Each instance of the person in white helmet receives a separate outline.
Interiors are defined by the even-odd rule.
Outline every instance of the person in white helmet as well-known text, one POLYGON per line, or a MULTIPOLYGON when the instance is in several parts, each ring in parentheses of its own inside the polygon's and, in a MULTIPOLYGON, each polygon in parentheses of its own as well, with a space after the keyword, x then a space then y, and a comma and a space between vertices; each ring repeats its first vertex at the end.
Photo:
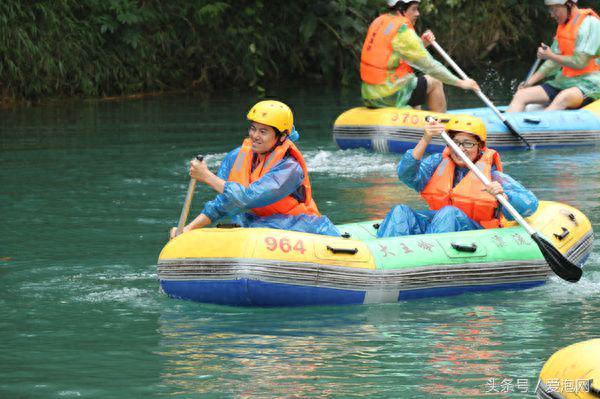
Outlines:
POLYGON ((549 103, 545 110, 556 110, 578 108, 586 105, 600 98, 600 18, 592 9, 581 9, 576 6, 577 0, 545 0, 552 17, 558 24, 557 30, 553 44, 549 47, 542 43, 537 52, 537 57, 546 61, 537 72, 533 74, 529 80, 521 84, 510 105, 507 112, 522 112, 527 104, 544 104, 549 103), (540 85, 538 83, 545 79, 550 80, 540 85))
POLYGON ((426 104, 429 109, 436 112, 445 112, 447 108, 443 83, 453 85, 463 89, 479 90, 478 84, 472 79, 461 80, 430 55, 426 48, 436 38, 429 29, 420 38, 413 27, 419 15, 419 0, 387 0, 389 12, 381 15, 372 22, 369 28, 362 48, 360 72, 362 83, 361 93, 364 105, 370 108, 418 106, 426 104), (417 77, 413 68, 423 72, 424 76, 417 77))

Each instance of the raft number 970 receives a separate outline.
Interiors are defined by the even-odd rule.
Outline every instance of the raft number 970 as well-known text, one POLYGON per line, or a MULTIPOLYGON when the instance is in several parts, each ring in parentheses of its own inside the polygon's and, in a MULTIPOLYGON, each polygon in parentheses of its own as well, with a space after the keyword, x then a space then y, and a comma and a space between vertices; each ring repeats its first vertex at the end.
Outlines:
MULTIPOLYGON (((418 115, 416 115, 408 113, 404 113, 403 115, 402 113, 402 123, 407 124, 409 123, 415 125, 419 124, 420 119, 418 115)), ((392 121, 398 121, 401 117, 398 113, 394 113, 392 116, 392 121)))

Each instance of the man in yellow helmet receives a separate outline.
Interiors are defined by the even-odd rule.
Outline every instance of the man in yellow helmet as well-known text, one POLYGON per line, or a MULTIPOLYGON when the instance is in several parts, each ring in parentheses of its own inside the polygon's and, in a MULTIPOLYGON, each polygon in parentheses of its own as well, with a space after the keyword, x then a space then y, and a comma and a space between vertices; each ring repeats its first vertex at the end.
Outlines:
MULTIPOLYGON (((422 137, 413 150, 407 151, 398 165, 397 172, 401 181, 411 188, 420 193, 429 206, 429 210, 414 210, 405 205, 395 206, 387 215, 378 230, 378 237, 389 237, 418 234, 439 233, 501 227, 502 208, 494 196, 499 194, 504 195, 515 209, 523 216, 530 216, 537 208, 538 201, 534 194, 503 172, 502 164, 498 153, 486 147, 486 126, 479 118, 465 115, 461 115, 451 119, 446 126, 436 121, 429 122, 422 137), (447 146, 441 154, 435 154, 423 159, 427 147, 435 136, 439 136, 445 129, 470 160, 478 166, 491 182, 487 187, 471 172, 463 160, 447 146)), ((506 218, 510 220, 510 214, 506 213, 506 218)))
MULTIPOLYGON (((190 176, 198 181, 207 185, 219 193, 215 199, 206 203, 201 214, 185 227, 183 232, 206 226, 226 216, 232 217, 233 221, 243 227, 267 227, 329 235, 340 236, 339 231, 326 216, 321 216, 312 196, 312 190, 305 161, 301 153, 291 140, 289 135, 298 135, 293 126, 293 114, 288 106, 279 101, 267 100, 255 104, 246 115, 250 123, 248 134, 242 145, 226 155, 217 174, 212 173, 203 161, 192 160, 190 164, 190 176)), ((175 228, 170 235, 175 236, 175 228)))
POLYGON ((521 84, 510 105, 507 112, 522 112, 528 104, 549 104, 545 110, 557 110, 579 108, 588 104, 600 98, 600 17, 593 9, 581 9, 576 6, 577 0, 544 0, 552 17, 558 24, 556 33, 553 43, 550 47, 543 44, 538 48, 537 57, 547 61, 526 81, 521 84), (541 84, 544 79, 549 79, 541 84))
POLYGON ((370 24, 362 49, 360 71, 362 83, 361 93, 364 105, 371 108, 418 106, 426 104, 429 110, 440 112, 446 112, 446 99, 442 83, 453 85, 463 89, 478 90, 479 86, 471 79, 461 80, 429 54, 426 48, 436 38, 431 31, 427 31, 420 38, 416 33, 414 26, 419 15, 419 0, 387 0, 389 12, 381 15, 370 24), (423 72, 424 76, 416 77, 413 68, 423 72))

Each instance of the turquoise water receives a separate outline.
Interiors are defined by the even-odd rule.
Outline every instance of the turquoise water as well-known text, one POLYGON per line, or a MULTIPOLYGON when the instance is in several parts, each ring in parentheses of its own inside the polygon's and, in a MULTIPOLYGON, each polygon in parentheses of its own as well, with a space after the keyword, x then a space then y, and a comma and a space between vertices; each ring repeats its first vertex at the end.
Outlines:
MULTIPOLYGON (((172 300, 159 293, 155 264, 170 227, 176 223, 188 184, 187 161, 198 152, 204 154, 213 171, 228 150, 241 143, 247 124, 243 117, 256 98, 238 93, 225 93, 217 98, 167 97, 125 101, 84 101, 0 111, 0 213, 2 229, 0 236, 0 309, 0 398, 35 398, 356 397, 406 398, 421 397, 532 397, 539 370, 551 353, 568 344, 600 336, 600 245, 597 241, 581 282, 572 285, 553 277, 546 286, 525 291, 484 293, 372 306, 328 307, 289 309, 239 309, 172 300)), ((331 125, 338 114, 358 103, 355 92, 324 89, 286 92, 283 96, 294 108, 319 208, 338 224, 380 217, 395 203, 423 206, 418 197, 395 181, 396 155, 337 150, 331 139, 331 125)), ((509 153, 503 155, 507 171, 543 199, 566 202, 582 210, 600 232, 600 152, 594 147, 509 153)), ((452 91, 450 106, 478 106, 477 99, 452 91)), ((197 188, 192 214, 214 195, 204 187, 197 188)))

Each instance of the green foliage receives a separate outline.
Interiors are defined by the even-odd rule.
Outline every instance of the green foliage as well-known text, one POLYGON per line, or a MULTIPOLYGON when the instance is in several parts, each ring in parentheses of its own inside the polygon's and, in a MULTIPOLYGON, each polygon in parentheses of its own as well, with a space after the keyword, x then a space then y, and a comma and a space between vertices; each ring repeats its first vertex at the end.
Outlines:
POLYGON ((450 0, 442 1, 424 0, 422 8, 424 12, 420 22, 421 27, 430 27, 436 34, 437 39, 447 51, 466 65, 478 63, 492 59, 494 63, 512 61, 516 58, 534 59, 539 42, 543 40, 550 41, 555 28, 542 0, 529 1, 515 0, 484 1, 478 0, 450 0))
MULTIPOLYGON (((0 0, 0 96, 29 99, 60 96, 101 96, 178 89, 214 90, 225 86, 251 87, 259 93, 266 93, 276 82, 313 80, 345 84, 357 81, 360 50, 368 25, 384 8, 384 0, 313 0, 309 1, 255 0, 225 1, 185 0, 0 0)), ((550 41, 553 27, 541 0, 531 2, 511 0, 423 0, 420 26, 433 29, 438 39, 462 66, 487 60, 504 60, 519 56, 532 59, 539 40, 550 41)))

